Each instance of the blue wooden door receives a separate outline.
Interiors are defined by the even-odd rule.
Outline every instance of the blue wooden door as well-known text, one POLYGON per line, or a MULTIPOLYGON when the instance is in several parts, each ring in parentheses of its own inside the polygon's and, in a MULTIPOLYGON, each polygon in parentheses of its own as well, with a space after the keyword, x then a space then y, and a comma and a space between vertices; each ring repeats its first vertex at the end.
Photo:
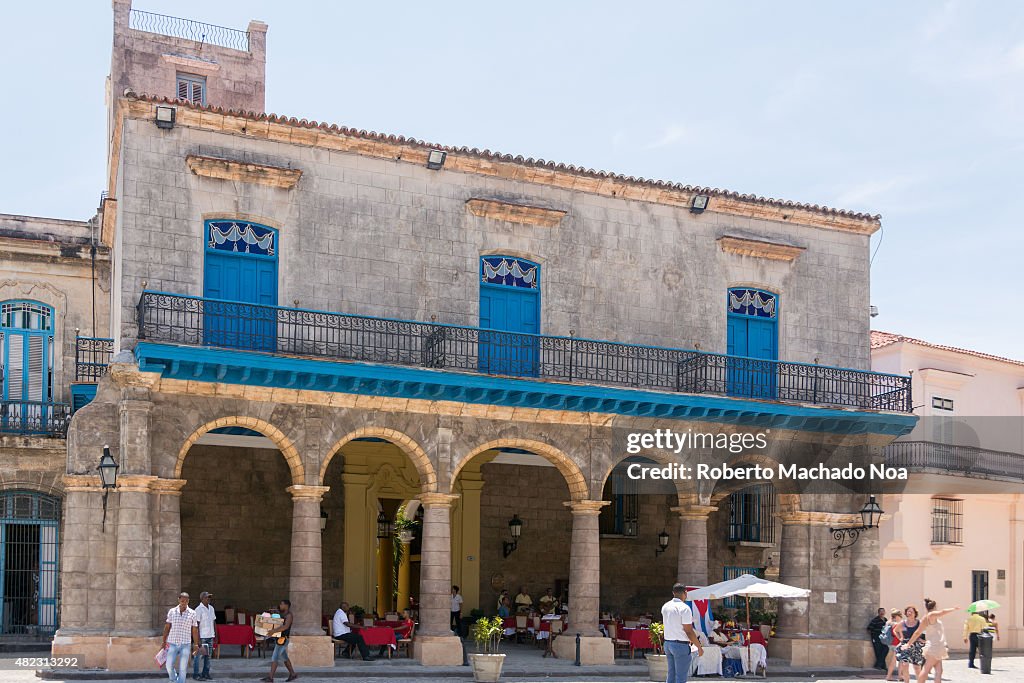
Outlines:
POLYGON ((204 271, 204 298, 217 300, 204 302, 204 343, 211 346, 275 352, 277 345, 277 260, 274 242, 277 235, 271 229, 252 224, 222 221, 210 221, 207 227, 208 235, 225 237, 219 244, 214 237, 208 238, 204 271), (238 250, 239 242, 244 246, 238 250))
POLYGON ((480 370, 485 373, 518 376, 537 376, 539 368, 539 308, 538 265, 523 260, 498 257, 485 257, 480 295, 480 311, 479 364, 480 370))
POLYGON ((727 394, 734 396, 773 399, 777 397, 777 295, 757 290, 730 290, 729 310, 727 320, 727 385, 727 394))

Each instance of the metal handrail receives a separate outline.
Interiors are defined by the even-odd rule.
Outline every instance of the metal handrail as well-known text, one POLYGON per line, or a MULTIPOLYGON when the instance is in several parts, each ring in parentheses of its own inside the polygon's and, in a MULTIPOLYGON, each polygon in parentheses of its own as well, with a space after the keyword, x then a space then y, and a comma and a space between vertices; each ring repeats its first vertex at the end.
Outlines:
POLYGON ((874 372, 608 341, 512 332, 481 328, 343 314, 145 291, 141 296, 137 308, 139 339, 181 344, 465 371, 487 374, 689 393, 721 395, 911 413, 910 377, 874 372))
POLYGON ((952 445, 926 441, 897 441, 884 448, 885 464, 895 467, 900 467, 941 470, 959 474, 1004 477, 1024 480, 1024 454, 992 450, 970 446, 952 445))
POLYGON ((111 360, 113 353, 113 339, 108 338, 88 337, 77 336, 75 350, 75 382, 97 382, 104 373, 111 360))
POLYGON ((249 52, 249 32, 173 16, 164 15, 132 9, 129 15, 129 28, 154 33, 206 43, 249 52))
POLYGON ((38 401, 1 400, 0 405, 0 433, 8 434, 31 435, 55 437, 65 437, 71 414, 69 405, 65 403, 38 401))

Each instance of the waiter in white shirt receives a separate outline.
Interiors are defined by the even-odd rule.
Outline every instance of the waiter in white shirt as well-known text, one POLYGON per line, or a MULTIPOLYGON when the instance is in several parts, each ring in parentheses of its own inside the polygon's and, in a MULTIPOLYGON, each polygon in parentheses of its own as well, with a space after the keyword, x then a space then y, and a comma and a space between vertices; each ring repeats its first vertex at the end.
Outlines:
POLYGON ((686 683, 689 674, 691 661, 691 644, 695 644, 699 656, 703 655, 703 649, 692 626, 693 620, 692 613, 685 601, 686 587, 679 582, 672 586, 673 599, 663 605, 662 610, 664 629, 664 647, 668 663, 667 683, 686 683))
POLYGON ((215 638, 215 625, 216 619, 215 610, 211 603, 211 599, 215 596, 211 593, 205 591, 200 594, 200 603, 195 609, 201 648, 196 654, 193 661, 193 679, 197 681, 210 681, 210 657, 215 638), (203 660, 203 670, 201 675, 199 672, 199 664, 201 656, 203 660))

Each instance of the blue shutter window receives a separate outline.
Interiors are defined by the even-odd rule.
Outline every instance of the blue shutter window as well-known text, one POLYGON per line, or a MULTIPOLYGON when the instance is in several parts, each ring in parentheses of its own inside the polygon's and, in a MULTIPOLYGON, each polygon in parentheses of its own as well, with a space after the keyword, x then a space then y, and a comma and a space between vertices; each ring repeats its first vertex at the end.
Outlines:
POLYGON ((186 101, 202 105, 206 105, 206 78, 198 75, 179 73, 177 76, 177 99, 186 101))

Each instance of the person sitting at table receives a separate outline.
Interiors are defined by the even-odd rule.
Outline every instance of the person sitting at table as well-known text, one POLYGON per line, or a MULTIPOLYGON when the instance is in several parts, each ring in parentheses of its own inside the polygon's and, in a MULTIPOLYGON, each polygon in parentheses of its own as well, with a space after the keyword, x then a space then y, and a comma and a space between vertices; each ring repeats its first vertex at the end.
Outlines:
POLYGON ((414 622, 409 609, 405 609, 402 613, 402 618, 398 625, 393 627, 397 640, 410 637, 414 626, 414 622))
POLYGON ((506 618, 511 616, 511 605, 508 596, 505 596, 499 605, 497 613, 499 617, 506 618))
POLYGON ((350 646, 356 646, 359 650, 362 660, 367 661, 373 661, 374 658, 370 656, 366 643, 361 635, 353 632, 348 615, 349 606, 347 602, 342 602, 332 618, 332 630, 331 635, 333 639, 343 641, 347 644, 343 653, 343 657, 350 658, 350 646))
POLYGON ((496 605, 499 609, 500 608, 504 599, 508 598, 511 603, 511 598, 507 589, 502 589, 497 598, 496 605))
POLYGON ((715 620, 712 625, 712 631, 710 635, 710 639, 714 644, 723 645, 729 642, 729 636, 724 630, 722 622, 715 620))
POLYGON ((542 614, 549 614, 553 612, 557 604, 557 599, 552 594, 552 589, 547 587, 545 594, 539 599, 538 604, 542 614))
POLYGON ((525 586, 521 586, 518 593, 513 600, 516 608, 516 612, 521 614, 529 612, 532 609, 533 601, 531 597, 527 592, 525 586))

